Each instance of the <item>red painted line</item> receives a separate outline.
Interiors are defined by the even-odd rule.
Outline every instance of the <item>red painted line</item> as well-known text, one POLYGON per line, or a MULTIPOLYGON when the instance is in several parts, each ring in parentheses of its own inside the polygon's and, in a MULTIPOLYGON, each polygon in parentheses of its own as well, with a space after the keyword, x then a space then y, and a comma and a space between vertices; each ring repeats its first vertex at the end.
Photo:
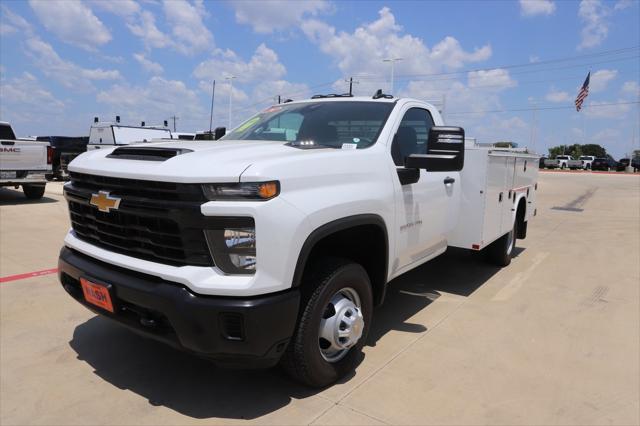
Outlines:
POLYGON ((49 269, 38 271, 9 276, 4 277, 0 277, 0 283, 18 280, 35 277, 56 273, 58 272, 58 268, 52 268, 54 269, 49 269))

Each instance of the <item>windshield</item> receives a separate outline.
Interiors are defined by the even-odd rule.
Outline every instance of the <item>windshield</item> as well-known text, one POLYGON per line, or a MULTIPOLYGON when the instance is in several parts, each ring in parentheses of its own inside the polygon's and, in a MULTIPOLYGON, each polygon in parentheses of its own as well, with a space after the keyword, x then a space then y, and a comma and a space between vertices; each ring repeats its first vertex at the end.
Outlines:
POLYGON ((593 158, 589 156, 582 156, 581 155, 580 160, 590 160, 593 158))
POLYGON ((345 101, 341 102, 317 102, 298 104, 273 106, 251 118, 223 137, 222 140, 264 140, 282 142, 293 142, 312 141, 316 144, 339 148, 346 144, 356 148, 365 148, 375 143, 394 105, 393 103, 381 102, 345 101))

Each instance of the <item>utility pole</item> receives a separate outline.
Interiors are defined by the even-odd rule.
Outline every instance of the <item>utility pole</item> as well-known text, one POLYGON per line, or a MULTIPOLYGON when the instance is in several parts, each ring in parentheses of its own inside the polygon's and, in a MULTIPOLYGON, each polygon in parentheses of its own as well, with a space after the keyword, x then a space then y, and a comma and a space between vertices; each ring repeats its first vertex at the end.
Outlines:
POLYGON ((173 119, 173 131, 176 132, 176 120, 177 120, 180 118, 178 117, 174 115, 174 116, 169 117, 172 121, 173 119))
POLYGON ((212 133, 212 121, 214 104, 215 88, 215 80, 213 80, 212 91, 211 105, 210 114, 210 122, 209 135, 213 134, 212 133))
POLYGON ((396 57, 394 58, 389 58, 383 59, 383 62, 390 62, 391 64, 390 90, 389 94, 393 95, 394 85, 394 74, 395 62, 402 60, 404 59, 400 57, 396 57))
POLYGON ((446 125, 445 115, 446 111, 446 93, 443 93, 442 98, 442 103, 441 114, 442 118, 446 125))
POLYGON ((232 103, 233 85, 232 81, 237 77, 232 75, 225 77, 225 79, 229 81, 229 98, 228 123, 228 127, 229 131, 231 129, 232 115, 232 103))
POLYGON ((537 103, 535 100, 531 100, 531 102, 533 106, 532 111, 532 115, 530 141, 531 149, 533 152, 537 152, 535 150, 537 134, 537 103))
POLYGON ((344 81, 349 83, 349 95, 353 96, 353 85, 354 83, 358 85, 359 81, 353 79, 353 77, 351 77, 347 80, 346 78, 344 81))

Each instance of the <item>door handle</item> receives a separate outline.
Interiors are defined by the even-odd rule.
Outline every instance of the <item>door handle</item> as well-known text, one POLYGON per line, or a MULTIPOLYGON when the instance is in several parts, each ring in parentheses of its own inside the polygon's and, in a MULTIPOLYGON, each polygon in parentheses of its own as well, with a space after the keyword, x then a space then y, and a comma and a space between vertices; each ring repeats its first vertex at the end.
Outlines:
POLYGON ((450 177, 446 177, 443 182, 444 182, 445 185, 453 184, 455 181, 455 179, 450 177))

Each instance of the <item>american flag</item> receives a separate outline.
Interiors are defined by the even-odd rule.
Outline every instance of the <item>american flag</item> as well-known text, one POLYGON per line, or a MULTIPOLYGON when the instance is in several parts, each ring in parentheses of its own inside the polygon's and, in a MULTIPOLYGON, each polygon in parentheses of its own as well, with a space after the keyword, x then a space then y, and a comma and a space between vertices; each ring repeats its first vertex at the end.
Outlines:
POLYGON ((579 112, 581 110, 584 99, 588 96, 589 90, 590 72, 589 72, 581 88, 575 101, 576 110, 579 112))

